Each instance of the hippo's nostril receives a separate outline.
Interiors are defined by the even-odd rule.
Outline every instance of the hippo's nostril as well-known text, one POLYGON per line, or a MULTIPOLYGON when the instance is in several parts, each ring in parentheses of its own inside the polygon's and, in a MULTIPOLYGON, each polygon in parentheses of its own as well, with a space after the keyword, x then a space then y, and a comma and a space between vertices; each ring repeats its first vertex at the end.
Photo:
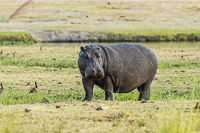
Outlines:
POLYGON ((101 73, 101 69, 98 69, 98 73, 101 73))

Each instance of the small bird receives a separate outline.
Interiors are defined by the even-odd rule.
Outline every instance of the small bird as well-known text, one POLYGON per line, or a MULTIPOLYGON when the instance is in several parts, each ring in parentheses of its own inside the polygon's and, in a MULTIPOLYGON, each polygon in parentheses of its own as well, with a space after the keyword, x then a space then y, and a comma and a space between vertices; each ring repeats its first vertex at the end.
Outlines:
POLYGON ((30 109, 25 109, 26 114, 27 113, 31 111, 30 109))
POLYGON ((35 87, 31 89, 29 93, 36 93, 37 92, 38 88, 37 84, 39 83, 35 82, 35 87))
POLYGON ((4 89, 2 84, 1 82, 0 95, 2 93, 4 89))
POLYGON ((198 102, 197 102, 195 107, 193 108, 196 109, 200 108, 200 106, 198 102))
POLYGON ((195 112, 200 109, 200 106, 198 102, 197 102, 195 107, 194 108, 194 112, 195 112))
POLYGON ((30 84, 30 82, 29 82, 24 86, 29 86, 30 84))
POLYGON ((47 98, 43 97, 43 103, 50 103, 50 102, 47 98))

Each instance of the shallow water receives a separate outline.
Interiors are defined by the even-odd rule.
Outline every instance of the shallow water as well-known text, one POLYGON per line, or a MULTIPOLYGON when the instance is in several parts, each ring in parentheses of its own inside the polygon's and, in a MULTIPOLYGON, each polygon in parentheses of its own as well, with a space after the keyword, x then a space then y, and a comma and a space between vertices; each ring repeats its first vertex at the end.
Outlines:
MULTIPOLYGON (((146 46, 150 48, 162 48, 160 47, 169 48, 188 48, 195 47, 200 48, 200 42, 158 42, 142 43, 137 43, 133 42, 133 44, 141 44, 146 46)), ((96 44, 100 44, 113 45, 118 43, 114 43, 106 42, 105 43, 101 42, 102 43, 39 43, 36 45, 43 46, 58 47, 64 47, 62 46, 66 47, 81 46, 91 45, 96 44)))

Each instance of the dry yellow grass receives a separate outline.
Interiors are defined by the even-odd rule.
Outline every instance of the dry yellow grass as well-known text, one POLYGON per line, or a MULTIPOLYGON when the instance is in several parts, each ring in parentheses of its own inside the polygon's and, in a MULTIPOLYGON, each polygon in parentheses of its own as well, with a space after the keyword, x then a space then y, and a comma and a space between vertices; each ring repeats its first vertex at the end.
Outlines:
MULTIPOLYGON (((200 1, 191 1, 187 0, 183 1, 175 0, 177 1, 135 1, 137 0, 129 1, 115 1, 73 1, 69 0, 67 1, 59 0, 54 2, 44 1, 35 1, 20 11, 19 15, 15 16, 11 23, 1 25, 1 30, 8 29, 33 29, 73 31, 99 31, 117 29, 130 29, 134 30, 141 29, 139 30, 162 29, 179 29, 177 30, 199 29, 200 17, 199 18, 200 1), (74 24, 79 24, 77 25, 74 26, 74 24)), ((17 3, 13 1, 0 1, 1 12, 0 15, 0 22, 6 21, 9 17, 24 1, 17 3)))
POLYGON ((156 54, 159 61, 187 61, 185 62, 192 61, 200 61, 200 56, 199 51, 200 53, 200 48, 196 47, 197 48, 192 47, 194 48, 180 48, 182 47, 178 48, 166 48, 160 47, 162 48, 158 48, 153 51, 156 53, 156 54))
POLYGON ((0 130, 1 132, 6 130, 10 131, 19 132, 86 132, 143 132, 154 132, 158 133, 163 132, 188 132, 192 131, 199 126, 199 113, 194 113, 193 109, 197 101, 167 101, 150 101, 146 103, 134 102, 135 101, 119 102, 109 102, 97 101, 80 103, 80 102, 67 103, 45 104, 23 105, 1 106, 0 110, 1 114, 0 122, 1 126, 0 130), (172 124, 173 122, 173 127, 167 127, 172 124), (25 109, 30 111, 25 111, 25 109), (102 108, 99 110, 97 109, 102 108))

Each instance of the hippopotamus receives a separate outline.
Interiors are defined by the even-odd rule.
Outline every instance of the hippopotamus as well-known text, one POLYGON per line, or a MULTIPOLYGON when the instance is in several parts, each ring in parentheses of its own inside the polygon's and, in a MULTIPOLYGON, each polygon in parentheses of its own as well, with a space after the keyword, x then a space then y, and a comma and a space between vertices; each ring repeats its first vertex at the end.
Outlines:
POLYGON ((113 100, 113 93, 127 93, 132 91, 137 88, 139 95, 138 100, 141 101, 145 100, 145 101, 150 99, 150 86, 152 82, 157 71, 157 60, 156 56, 153 51, 145 46, 139 44, 123 43, 112 45, 104 45, 102 44, 90 45, 83 47, 81 45, 79 55, 78 64, 79 70, 82 76, 82 80, 83 86, 85 90, 85 98, 81 101, 91 101, 93 94, 93 88, 95 84, 105 91, 105 100, 113 100))

